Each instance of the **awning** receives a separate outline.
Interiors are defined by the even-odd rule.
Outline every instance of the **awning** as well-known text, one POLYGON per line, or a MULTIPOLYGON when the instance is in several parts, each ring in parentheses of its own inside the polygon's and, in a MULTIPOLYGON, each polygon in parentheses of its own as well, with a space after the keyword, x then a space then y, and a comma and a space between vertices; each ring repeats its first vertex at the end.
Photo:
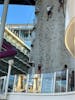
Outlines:
MULTIPOLYGON (((12 56, 5 58, 0 58, 0 76, 2 76, 7 75, 8 71, 8 65, 9 67, 8 62, 11 58, 12 59, 14 60, 14 63, 11 70, 11 75, 18 74, 27 74, 28 72, 28 70, 31 66, 27 63, 24 61, 24 57, 26 59, 25 55, 22 53, 17 49, 16 48, 17 52, 16 56, 12 56), (22 59, 21 60, 21 58, 22 58, 22 59)), ((15 48, 15 47, 5 40, 3 40, 7 43, 6 44, 10 45, 15 48)))
POLYGON ((16 47, 14 47, 9 43, 6 42, 6 40, 3 40, 3 42, 2 47, 6 50, 4 51, 0 51, 0 58, 2 58, 14 56, 17 54, 17 50, 14 48, 16 47))
MULTIPOLYGON (((35 0, 10 0, 10 4, 16 4, 29 5, 35 5, 35 0)), ((3 4, 4 2, 4 0, 0 0, 0 4, 3 4)))

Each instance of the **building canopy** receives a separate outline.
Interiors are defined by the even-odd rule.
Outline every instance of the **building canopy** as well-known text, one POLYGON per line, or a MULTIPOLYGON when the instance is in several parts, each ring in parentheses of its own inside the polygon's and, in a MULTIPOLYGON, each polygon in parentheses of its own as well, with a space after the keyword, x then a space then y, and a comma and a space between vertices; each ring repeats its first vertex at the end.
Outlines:
MULTIPOLYGON (((12 4, 16 4, 29 5, 35 5, 35 0, 10 0, 10 2, 8 3, 12 4)), ((3 4, 4 2, 4 0, 0 0, 0 4, 3 4)))

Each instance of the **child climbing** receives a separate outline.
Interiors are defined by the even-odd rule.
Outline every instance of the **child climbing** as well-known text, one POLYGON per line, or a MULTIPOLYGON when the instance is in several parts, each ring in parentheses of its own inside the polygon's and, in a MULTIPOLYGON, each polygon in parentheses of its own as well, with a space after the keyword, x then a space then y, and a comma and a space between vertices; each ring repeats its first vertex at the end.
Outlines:
POLYGON ((51 6, 47 5, 47 20, 48 22, 49 18, 52 18, 52 13, 53 15, 52 9, 53 11, 53 6, 51 6))
POLYGON ((64 0, 59 0, 59 4, 58 11, 59 13, 61 9, 63 10, 63 14, 65 17, 64 8, 64 0))

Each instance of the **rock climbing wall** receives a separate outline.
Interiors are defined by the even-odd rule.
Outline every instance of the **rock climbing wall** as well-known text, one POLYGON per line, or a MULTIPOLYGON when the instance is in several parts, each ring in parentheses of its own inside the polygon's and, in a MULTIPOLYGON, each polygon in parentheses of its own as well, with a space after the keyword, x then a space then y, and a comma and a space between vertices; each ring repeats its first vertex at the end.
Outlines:
MULTIPOLYGON (((36 35, 35 39, 33 43, 32 54, 32 60, 33 60, 35 64, 35 69, 37 73, 38 65, 39 64, 41 64, 42 68, 42 72, 44 73, 45 72, 52 72, 63 69, 63 67, 66 63, 68 66, 68 68, 74 68, 75 64, 75 59, 73 58, 72 57, 67 50, 65 46, 64 40, 65 38, 65 18, 62 7, 59 12, 58 10, 59 8, 59 0, 37 0, 36 3, 36 9, 38 8, 38 11, 36 10, 36 15, 37 23, 35 27, 35 31, 36 35), (52 17, 47 20, 47 7, 48 5, 53 6, 52 13, 52 17)), ((64 8, 64 13, 65 11, 65 7, 66 3, 65 1, 64 8)))

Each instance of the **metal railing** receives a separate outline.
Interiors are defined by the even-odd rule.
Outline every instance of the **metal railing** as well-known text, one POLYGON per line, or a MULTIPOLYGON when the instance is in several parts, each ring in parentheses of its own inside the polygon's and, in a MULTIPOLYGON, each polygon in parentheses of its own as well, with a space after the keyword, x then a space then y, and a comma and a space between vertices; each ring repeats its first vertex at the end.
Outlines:
MULTIPOLYGON (((10 76, 9 81, 8 92, 18 92, 33 93, 56 93, 67 92, 74 91, 75 89, 75 84, 74 79, 75 75, 73 74, 72 76, 72 71, 67 69, 66 71, 59 71, 52 73, 36 74, 32 75, 34 74, 28 74, 27 76, 23 75, 16 75, 12 76, 12 75, 10 76)), ((6 85, 5 87, 6 79, 6 75, 5 77, 1 77, 0 80, 0 93, 3 93, 5 89, 6 85)))

